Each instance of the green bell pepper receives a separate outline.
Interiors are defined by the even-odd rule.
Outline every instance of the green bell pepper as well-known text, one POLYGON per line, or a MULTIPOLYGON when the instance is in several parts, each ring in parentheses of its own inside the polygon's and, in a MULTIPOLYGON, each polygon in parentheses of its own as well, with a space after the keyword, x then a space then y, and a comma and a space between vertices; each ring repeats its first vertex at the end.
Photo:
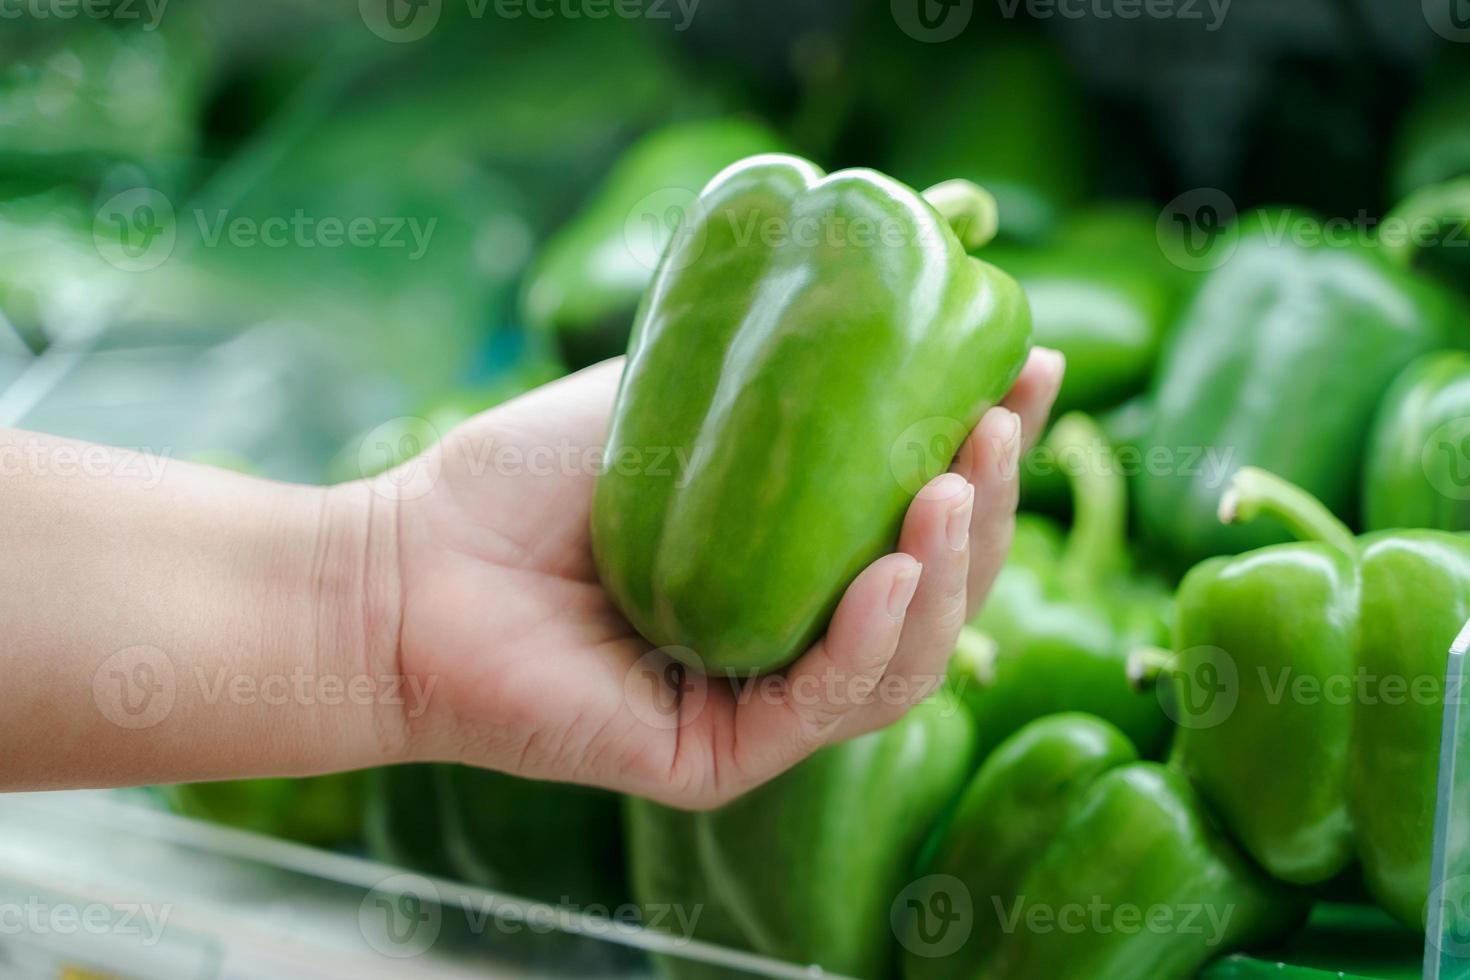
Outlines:
POLYGON ((402 764, 368 770, 363 832, 368 853, 380 861, 419 872, 446 877, 454 875, 443 832, 444 811, 441 764, 402 764))
MULTIPOLYGON (((966 711, 943 690, 890 727, 819 751, 781 776, 720 809, 704 813, 679 813, 645 801, 629 801, 630 859, 637 903, 645 910, 683 908, 694 921, 691 938, 721 943, 790 962, 815 964, 832 973, 870 980, 890 975, 896 959, 895 937, 890 925, 890 907, 911 876, 924 837, 950 807, 972 771, 975 732, 966 711)), ((680 980, 721 973, 670 960, 665 969, 680 980)), ((671 916, 664 928, 678 935, 679 917, 671 916)))
POLYGON ((1060 412, 1076 409, 1091 411, 1109 408, 1142 391, 1148 383, 1189 281, 1183 271, 1168 261, 1156 238, 1156 217, 1130 208, 1116 206, 1073 217, 1054 242, 1031 248, 1012 247, 988 249, 984 257, 1013 275, 1024 289, 1032 310, 1035 342, 1061 351, 1067 357, 1067 372, 1055 409, 1060 412))
POLYGON ((1421 97, 1404 115, 1391 155, 1391 191, 1395 199, 1401 199, 1427 186, 1470 175, 1470 121, 1465 112, 1466 101, 1470 98, 1470 60, 1457 56, 1440 60, 1425 79, 1421 97))
POLYGON ((1452 294, 1390 262, 1374 247, 1330 243, 1316 220, 1284 213, 1243 221, 1236 252, 1206 277, 1182 320, 1155 379, 1153 421, 1143 447, 1147 453, 1167 453, 1167 465, 1151 464, 1137 481, 1138 514, 1143 538, 1182 568, 1212 555, 1237 553, 1284 539, 1277 528, 1223 526, 1214 518, 1223 483, 1243 465, 1259 466, 1280 473, 1321 498, 1337 515, 1349 515, 1358 507, 1355 490, 1374 410, 1397 373, 1417 356, 1435 348, 1464 344, 1467 316, 1452 294))
POLYGON ((951 667, 951 679, 977 720, 982 755, 1034 718, 1062 711, 1084 711, 1099 715, 1122 728, 1132 741, 1151 754, 1160 748, 1170 726, 1155 697, 1140 695, 1128 678, 1128 656, 1139 645, 1156 645, 1168 640, 1170 595, 1166 586, 1132 576, 1126 547, 1126 482, 1099 427, 1088 417, 1074 412, 1058 420, 1043 445, 1073 484, 1074 522, 1066 536, 1050 519, 1021 514, 1009 558, 997 578, 983 608, 963 632, 951 667))
POLYGON ((1082 714, 1060 714, 1034 721, 1007 740, 984 764, 969 785, 931 860, 921 870, 920 886, 905 915, 904 980, 999 980, 1003 978, 1189 978, 1211 958, 1282 935, 1301 920, 1305 902, 1252 866, 1214 826, 1185 778, 1161 766, 1140 761, 1124 734, 1101 719, 1082 714))
POLYGON ((925 197, 872 170, 847 170, 829 176, 796 157, 762 156, 734 165, 704 190, 696 219, 682 223, 640 312, 593 502, 591 537, 602 582, 640 633, 701 670, 731 673, 776 670, 791 661, 823 631, 843 591, 864 567, 892 549, 911 497, 929 480, 946 470, 967 433, 1012 385, 1030 349, 1030 318, 1023 292, 1011 277, 965 252, 986 242, 994 232, 994 202, 980 189, 961 181, 933 188, 925 197))
POLYGON ((1456 531, 1470 530, 1470 454, 1466 451, 1470 434, 1470 353, 1444 350, 1426 355, 1402 371, 1385 397, 1373 425, 1364 475, 1364 525, 1366 529, 1423 528, 1456 531))
POLYGON ((1463 293, 1470 293, 1470 173, 1444 182, 1423 187, 1403 199, 1385 220, 1385 227, 1392 233, 1385 246, 1389 257, 1403 267, 1415 265, 1428 275, 1463 293))
POLYGON ((1237 474, 1220 507, 1225 520, 1246 521, 1260 515, 1273 516, 1303 540, 1200 564, 1187 575, 1178 592, 1177 663, 1168 688, 1180 720, 1174 757, 1241 845, 1275 877, 1303 885, 1324 883, 1358 860, 1368 892, 1392 915, 1410 928, 1421 928, 1428 893, 1439 743, 1448 649, 1470 614, 1470 536, 1423 530, 1376 533, 1359 538, 1306 492, 1267 472, 1248 467, 1237 474))
POLYGON ((701 189, 725 167, 747 156, 784 149, 779 138, 758 123, 741 119, 717 119, 672 125, 642 138, 618 161, 581 213, 549 241, 528 277, 522 306, 526 325, 544 338, 575 369, 624 352, 639 302, 676 227, 701 189))
POLYGON ((270 778, 182 784, 163 787, 171 807, 183 815, 241 829, 314 845, 331 847, 352 845, 361 838, 365 791, 363 772, 349 772, 302 778, 270 778))
POLYGON ((624 879, 619 796, 606 790, 568 784, 533 781, 492 771, 461 766, 444 766, 441 772, 442 838, 454 873, 462 880, 534 900, 580 908, 599 906, 610 911, 625 902, 628 892, 624 879))

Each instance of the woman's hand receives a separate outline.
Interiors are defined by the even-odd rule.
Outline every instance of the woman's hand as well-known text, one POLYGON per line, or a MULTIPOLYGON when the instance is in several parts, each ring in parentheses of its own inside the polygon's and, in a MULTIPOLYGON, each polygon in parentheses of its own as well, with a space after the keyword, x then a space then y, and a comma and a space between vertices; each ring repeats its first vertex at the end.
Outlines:
POLYGON ((978 609, 1006 555, 1014 526, 1020 457, 1042 428, 1062 379, 1063 360, 1055 351, 1037 350, 1003 405, 988 412, 965 443, 952 470, 923 488, 908 511, 897 552, 877 560, 851 583, 824 637, 781 675, 743 686, 681 670, 659 654, 625 621, 597 580, 588 538, 590 503, 622 361, 604 363, 483 414, 455 430, 440 445, 374 482, 374 490, 396 507, 396 521, 374 520, 388 530, 374 545, 395 552, 396 588, 383 584, 376 594, 401 597, 397 613, 372 617, 381 624, 398 623, 397 666, 411 684, 432 692, 421 715, 402 719, 409 758, 461 761, 529 777, 590 783, 693 809, 718 805, 780 773, 822 746, 888 725, 940 684, 960 626, 978 609))

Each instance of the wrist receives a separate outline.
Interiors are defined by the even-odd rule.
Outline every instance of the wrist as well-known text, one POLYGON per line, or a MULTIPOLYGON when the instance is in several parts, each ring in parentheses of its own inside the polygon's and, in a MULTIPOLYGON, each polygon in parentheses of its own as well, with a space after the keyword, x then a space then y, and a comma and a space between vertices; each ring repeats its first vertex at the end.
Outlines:
POLYGON ((335 724, 328 714, 321 719, 330 730, 319 733, 325 743, 338 746, 339 768, 355 768, 400 762, 411 758, 410 715, 422 693, 413 691, 402 671, 399 644, 402 604, 398 549, 398 501, 375 490, 368 482, 360 481, 314 491, 321 494, 316 530, 312 580, 315 644, 326 670, 340 677, 350 703, 365 710, 347 712, 345 724, 335 724))

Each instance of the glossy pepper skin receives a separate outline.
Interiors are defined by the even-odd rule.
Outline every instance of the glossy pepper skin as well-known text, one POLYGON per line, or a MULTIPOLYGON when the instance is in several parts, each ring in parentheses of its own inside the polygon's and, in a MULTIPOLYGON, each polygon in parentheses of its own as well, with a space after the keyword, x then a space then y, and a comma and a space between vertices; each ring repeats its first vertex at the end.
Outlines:
MULTIPOLYGON (((968 714, 943 690, 891 727, 824 749, 771 782, 717 810, 706 813, 678 813, 645 801, 629 801, 630 858, 637 902, 646 909, 670 903, 703 909, 692 936, 791 962, 815 964, 832 973, 869 980, 890 976, 896 960, 896 941, 890 922, 890 906, 910 879, 923 839, 954 801, 973 770, 974 732, 968 714)), ((720 973, 669 962, 669 973, 680 980, 720 973)))
POLYGON ((1183 775, 1139 759, 1124 734, 1103 720, 1084 714, 1057 714, 1033 722, 1012 736, 984 763, 968 787, 931 860, 919 872, 935 885, 932 893, 909 907, 904 980, 993 980, 1043 977, 1059 979, 1191 978, 1208 960, 1285 933, 1299 921, 1305 904, 1287 888, 1268 879, 1243 856, 1212 823, 1183 775), (951 940, 940 917, 968 904, 972 929, 951 940), (1167 909, 1174 928, 1144 928, 1144 915, 1167 909))
POLYGON ((1355 494, 1369 428, 1377 405, 1399 371, 1419 355, 1435 348, 1464 344, 1465 312, 1449 293, 1362 245, 1309 244, 1303 235, 1317 226, 1302 216, 1264 214, 1243 221, 1236 251, 1205 279, 1183 317, 1155 379, 1152 423, 1143 448, 1169 453, 1170 465, 1150 467, 1136 483, 1142 537, 1183 568, 1210 556, 1235 553, 1284 540, 1278 527, 1226 527, 1215 519, 1216 504, 1231 473, 1248 464, 1276 472, 1315 494, 1338 516, 1354 514, 1359 504, 1355 494))
POLYGON ((549 241, 528 277, 523 303, 527 326, 546 337, 571 367, 577 368, 624 353, 638 304, 679 221, 699 190, 725 167, 747 156, 783 150, 781 139, 757 122, 736 118, 705 120, 671 125, 641 138, 616 164, 581 212, 549 241))
POLYGON ((1265 869, 1282 880, 1305 885, 1326 882, 1358 859, 1368 891, 1388 912, 1408 927, 1420 929, 1429 887, 1434 804, 1447 651, 1470 614, 1470 536, 1432 531, 1381 532, 1357 538, 1310 495, 1267 472, 1248 468, 1236 475, 1220 511, 1230 521, 1271 515, 1304 540, 1203 563, 1188 574, 1178 592, 1177 665, 1170 678, 1181 719, 1173 758, 1199 788, 1224 825, 1265 869))
POLYGON ((1426 355, 1402 371, 1380 405, 1371 435, 1363 482, 1364 505, 1363 522, 1366 529, 1421 528, 1454 531, 1470 531, 1470 435, 1470 353, 1443 350, 1426 355))
POLYGON ((952 664, 951 680, 976 718, 982 755, 1032 719, 1062 711, 1086 711, 1111 721, 1149 755, 1160 750, 1170 725, 1153 693, 1140 694, 1128 677, 1129 656, 1139 645, 1157 645, 1169 639, 1170 593, 1165 585, 1133 575, 1127 551, 1127 495, 1125 478, 1116 466, 1111 445, 1095 422, 1078 412, 1058 419, 1042 446, 1071 482, 1074 499, 1073 525, 1066 533, 1048 519, 1021 514, 1010 554, 980 612, 964 630, 952 664))
POLYGON ((1030 320, 1024 296, 1013 278, 964 251, 988 239, 994 228, 993 201, 974 185, 950 184, 931 189, 927 198, 874 171, 852 170, 826 175, 806 160, 773 154, 741 162, 720 174, 701 194, 698 218, 683 223, 639 312, 592 507, 592 544, 602 582, 635 627, 650 641, 709 673, 779 670, 817 638, 852 578, 893 546, 906 508, 922 485, 947 469, 965 434, 1010 387, 1030 350, 1030 320), (962 245, 950 221, 968 236, 962 245))

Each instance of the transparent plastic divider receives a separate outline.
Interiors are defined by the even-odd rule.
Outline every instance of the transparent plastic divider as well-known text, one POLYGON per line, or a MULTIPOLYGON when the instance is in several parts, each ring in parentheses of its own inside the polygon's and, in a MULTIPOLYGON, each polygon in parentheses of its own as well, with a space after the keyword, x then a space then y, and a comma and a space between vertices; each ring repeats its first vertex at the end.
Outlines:
POLYGON ((1434 980, 1457 980, 1470 977, 1470 751, 1470 712, 1465 711, 1466 658, 1470 648, 1470 621, 1451 646, 1446 669, 1445 700, 1439 767, 1431 887, 1427 913, 1424 977, 1434 980))
POLYGON ((556 906, 230 828, 218 827, 127 801, 119 794, 89 792, 0 795, 0 906, 22 917, 61 908, 71 920, 92 910, 152 910, 126 930, 102 926, 84 936, 51 929, 0 930, 0 975, 30 976, 32 960, 83 969, 102 962, 117 976, 140 980, 155 977, 398 977, 406 971, 424 977, 649 977, 649 956, 695 961, 724 968, 733 976, 841 979, 816 968, 792 965, 643 928, 623 917, 556 906))

